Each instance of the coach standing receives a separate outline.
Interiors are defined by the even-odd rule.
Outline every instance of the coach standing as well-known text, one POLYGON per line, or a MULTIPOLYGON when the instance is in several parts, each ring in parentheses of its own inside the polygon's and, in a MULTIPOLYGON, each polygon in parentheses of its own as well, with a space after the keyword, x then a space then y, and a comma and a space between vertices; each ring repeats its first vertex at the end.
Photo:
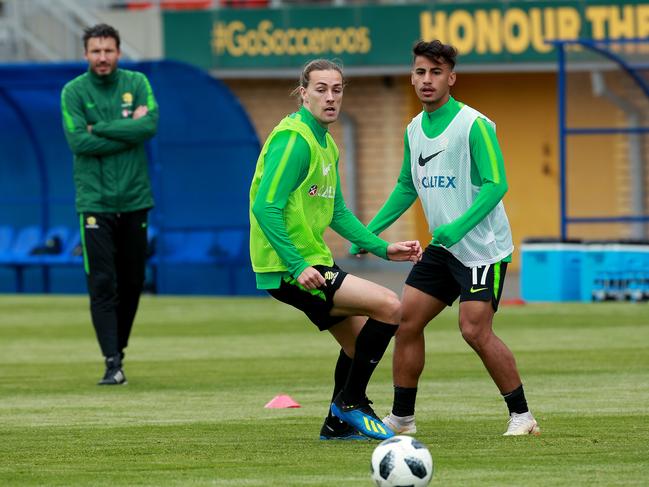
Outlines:
POLYGON ((74 155, 74 178, 86 277, 90 298, 90 307, 93 325, 105 360, 106 370, 98 385, 126 384, 122 364, 144 281, 147 246, 147 215, 153 204, 153 200, 144 143, 155 135, 158 121, 158 107, 148 80, 142 73, 119 69, 120 47, 119 33, 111 26, 99 24, 85 30, 83 39, 88 71, 67 83, 63 89, 61 99, 64 132, 70 148, 74 155))

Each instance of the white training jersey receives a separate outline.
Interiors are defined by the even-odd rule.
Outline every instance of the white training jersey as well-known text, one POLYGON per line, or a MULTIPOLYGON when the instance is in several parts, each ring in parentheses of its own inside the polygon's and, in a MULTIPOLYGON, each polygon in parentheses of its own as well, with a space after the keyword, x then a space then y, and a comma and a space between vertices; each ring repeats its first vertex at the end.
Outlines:
MULTIPOLYGON (((479 117, 484 118, 495 128, 495 124, 475 109, 464 105, 442 133, 434 138, 427 137, 422 130, 422 112, 413 119, 407 128, 413 182, 423 206, 431 235, 438 226, 452 222, 465 213, 472 204, 480 190, 480 186, 474 186, 471 181, 471 160, 469 136, 474 121, 479 117)), ((511 229, 501 200, 496 207, 475 227, 466 234, 459 242, 448 249, 453 255, 467 267, 482 266, 500 261, 512 253, 513 245, 511 229)))

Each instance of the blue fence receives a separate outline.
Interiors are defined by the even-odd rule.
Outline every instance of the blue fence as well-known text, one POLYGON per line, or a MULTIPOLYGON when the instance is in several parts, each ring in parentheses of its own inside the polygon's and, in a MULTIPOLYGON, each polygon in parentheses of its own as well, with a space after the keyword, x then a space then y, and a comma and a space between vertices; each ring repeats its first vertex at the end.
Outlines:
POLYGON ((567 123, 567 67, 566 52, 569 47, 578 47, 597 54, 603 59, 611 62, 636 86, 644 98, 649 98, 649 84, 643 72, 649 69, 649 65, 646 61, 638 62, 629 62, 611 48, 613 46, 636 45, 646 47, 649 41, 645 39, 603 39, 599 40, 585 39, 576 39, 572 40, 556 40, 551 42, 557 49, 558 62, 557 71, 557 102, 559 137, 560 195, 560 234, 561 240, 566 240, 569 236, 568 227, 575 224, 638 223, 649 222, 649 214, 621 215, 604 215, 588 217, 578 217, 571 215, 568 206, 568 192, 567 169, 568 165, 567 144, 569 136, 606 135, 620 134, 637 135, 649 133, 649 125, 643 123, 633 127, 620 127, 616 126, 600 127, 569 127, 567 123))
MULTIPOLYGON (((248 257, 248 191, 259 149, 259 141, 245 111, 225 85, 192 66, 168 61, 128 64, 122 66, 144 72, 149 77, 160 107, 159 132, 149 144, 150 168, 156 205, 150 216, 152 253, 150 257, 147 286, 156 292, 170 294, 256 294, 248 257)), ((60 91, 65 83, 85 71, 86 64, 61 64, 0 65, 0 292, 85 292, 85 281, 79 251, 78 217, 75 212, 71 154, 64 139, 60 111, 60 91)))

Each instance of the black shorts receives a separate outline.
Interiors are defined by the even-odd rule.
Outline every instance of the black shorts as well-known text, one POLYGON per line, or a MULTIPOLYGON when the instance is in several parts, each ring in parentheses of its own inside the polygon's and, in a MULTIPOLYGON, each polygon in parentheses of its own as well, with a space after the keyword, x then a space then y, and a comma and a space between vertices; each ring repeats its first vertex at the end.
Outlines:
POLYGON ((331 267, 319 265, 313 266, 325 279, 327 285, 313 290, 308 290, 299 284, 295 278, 287 277, 283 279, 280 288, 267 290, 270 295, 280 301, 288 304, 304 312, 311 321, 317 326, 321 332, 348 318, 344 316, 331 316, 330 312, 333 307, 334 294, 340 287, 347 274, 335 264, 331 267))
POLYGON ((437 246, 429 245, 425 250, 421 261, 414 265, 406 280, 406 284, 434 297, 451 306, 457 297, 460 296, 460 302, 467 301, 491 301, 494 311, 497 311, 503 288, 507 266, 507 263, 503 262, 474 267, 466 267, 446 249, 437 246))

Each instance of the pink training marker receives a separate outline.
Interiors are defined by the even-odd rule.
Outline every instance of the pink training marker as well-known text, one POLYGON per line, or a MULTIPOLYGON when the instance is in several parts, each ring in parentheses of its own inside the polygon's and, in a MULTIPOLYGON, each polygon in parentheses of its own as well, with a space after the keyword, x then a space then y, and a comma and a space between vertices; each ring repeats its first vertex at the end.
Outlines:
POLYGON ((300 404, 298 403, 288 395, 277 395, 263 407, 268 408, 301 408, 300 404))

